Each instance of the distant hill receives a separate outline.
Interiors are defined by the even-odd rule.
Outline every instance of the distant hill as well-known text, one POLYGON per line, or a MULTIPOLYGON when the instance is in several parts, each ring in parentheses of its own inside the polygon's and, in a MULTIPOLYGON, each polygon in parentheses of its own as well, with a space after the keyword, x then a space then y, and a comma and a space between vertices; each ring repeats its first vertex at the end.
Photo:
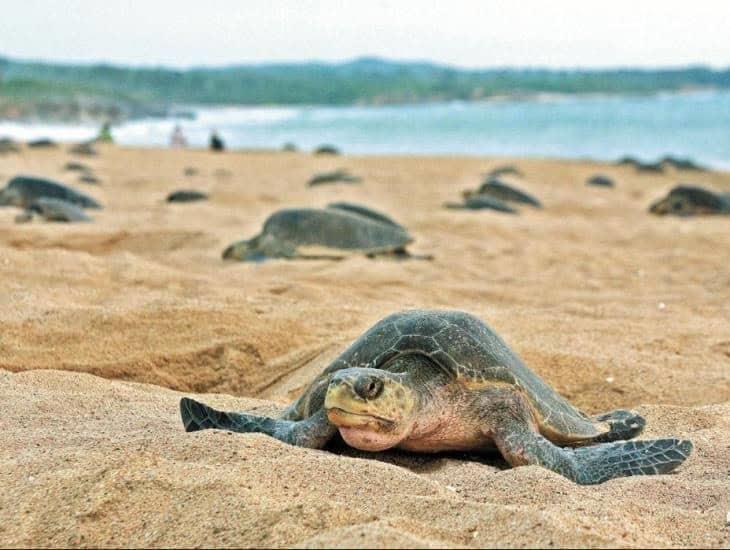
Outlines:
POLYGON ((123 118, 163 113, 174 104, 327 104, 331 105, 418 102, 442 100, 476 100, 499 96, 526 96, 541 93, 583 94, 588 93, 622 94, 714 88, 730 88, 730 69, 715 70, 702 66, 654 70, 634 69, 587 70, 513 69, 470 70, 424 62, 401 62, 372 58, 362 58, 342 63, 282 63, 187 69, 125 67, 105 64, 77 65, 22 61, 0 58, 0 118, 21 118, 34 113, 49 117, 55 108, 65 108, 68 116, 92 116, 123 118))

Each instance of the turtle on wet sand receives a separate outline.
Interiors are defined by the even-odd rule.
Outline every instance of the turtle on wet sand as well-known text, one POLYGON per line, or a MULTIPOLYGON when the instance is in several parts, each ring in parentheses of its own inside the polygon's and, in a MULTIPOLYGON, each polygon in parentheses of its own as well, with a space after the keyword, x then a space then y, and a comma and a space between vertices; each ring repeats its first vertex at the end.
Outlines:
POLYGON ((75 204, 62 200, 52 198, 42 197, 37 199, 32 203, 20 214, 14 219, 18 223, 22 223, 32 221, 34 217, 39 217, 46 221, 55 222, 88 222, 93 220, 84 211, 83 209, 75 204))
POLYGON ((713 192, 698 186, 690 185, 680 185, 673 188, 667 196, 653 203, 649 208, 649 212, 658 215, 673 215, 685 217, 697 215, 730 215, 730 194, 713 192))
POLYGON ((303 208, 282 209, 272 214, 265 222, 261 233, 251 239, 239 241, 226 248, 222 258, 243 261, 260 261, 268 258, 339 259, 352 254, 363 254, 370 257, 384 255, 400 258, 428 258, 410 255, 404 248, 413 241, 407 230, 383 215, 368 208, 346 203, 323 209, 303 208))
POLYGON ((489 209, 507 213, 517 213, 517 210, 513 208, 501 200, 487 195, 473 194, 465 197, 463 203, 444 203, 444 208, 455 209, 459 209, 480 210, 489 209))
POLYGON ((96 200, 89 196, 57 182, 41 178, 26 176, 17 176, 10 181, 5 188, 0 189, 0 205, 15 206, 26 208, 42 197, 58 199, 75 204, 83 208, 100 209, 101 205, 96 200))
POLYGON ((238 432, 258 432, 301 447, 321 448, 338 432, 349 446, 370 452, 393 448, 419 452, 498 450, 511 466, 540 465, 581 484, 594 484, 622 476, 667 473, 683 463, 691 453, 692 442, 673 438, 622 442, 641 433, 646 420, 634 412, 619 410, 591 418, 574 408, 525 365, 502 339, 478 318, 460 311, 415 311, 396 313, 375 324, 329 365, 278 419, 237 412, 221 412, 189 398, 182 398, 179 407, 186 432, 215 428, 238 432))

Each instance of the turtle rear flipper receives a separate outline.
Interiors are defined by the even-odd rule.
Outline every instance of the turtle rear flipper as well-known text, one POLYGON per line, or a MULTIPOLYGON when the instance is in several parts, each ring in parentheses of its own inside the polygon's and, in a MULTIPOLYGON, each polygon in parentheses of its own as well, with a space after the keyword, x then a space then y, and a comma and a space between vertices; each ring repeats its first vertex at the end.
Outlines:
POLYGON ((580 448, 573 451, 577 470, 576 482, 582 484, 596 484, 613 478, 637 475, 647 475, 662 474, 670 472, 683 463, 689 456, 694 446, 689 440, 672 439, 663 439, 609 443, 584 448, 580 448))
POLYGON ((602 422, 608 424, 610 428, 609 432, 602 434, 591 441, 594 443, 603 443, 631 439, 639 435, 643 430, 646 424, 646 420, 636 412, 624 410, 616 410, 592 418, 597 422, 602 422))
POLYGON ((283 442, 298 446, 313 448, 322 448, 335 433, 336 428, 329 423, 323 410, 306 419, 299 421, 284 420, 233 412, 222 412, 189 398, 184 397, 180 401, 180 413, 186 432, 191 432, 206 429, 219 429, 242 433, 260 433, 271 436, 283 442))

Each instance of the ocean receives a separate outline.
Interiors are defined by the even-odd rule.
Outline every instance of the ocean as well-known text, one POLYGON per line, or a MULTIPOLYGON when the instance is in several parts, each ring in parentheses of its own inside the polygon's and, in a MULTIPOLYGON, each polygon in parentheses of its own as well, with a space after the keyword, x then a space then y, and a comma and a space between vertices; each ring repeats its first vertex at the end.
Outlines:
MULTIPOLYGON (((449 102, 410 105, 360 106, 184 107, 194 118, 145 119, 132 121, 113 128, 114 137, 119 144, 139 146, 167 146, 174 124, 180 124, 191 146, 205 147, 211 129, 217 129, 230 148, 278 148, 289 142, 306 151, 322 144, 333 144, 348 154, 385 154, 511 156, 578 158, 613 160, 626 154, 649 161, 667 154, 686 157, 713 167, 730 169, 730 91, 704 91, 645 96, 549 96, 520 100, 508 99, 479 102, 449 102)), ((23 139, 43 137, 67 141, 87 139, 97 133, 97 125, 58 125, 0 122, 0 135, 23 139)))

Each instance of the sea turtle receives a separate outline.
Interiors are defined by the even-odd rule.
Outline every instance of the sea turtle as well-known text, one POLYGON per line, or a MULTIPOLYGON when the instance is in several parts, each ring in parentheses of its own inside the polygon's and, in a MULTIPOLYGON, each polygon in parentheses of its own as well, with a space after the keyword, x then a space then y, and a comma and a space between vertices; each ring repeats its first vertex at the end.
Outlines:
POLYGON ((4 137, 0 139, 0 154, 9 153, 16 153, 20 151, 20 147, 18 143, 14 140, 10 138, 4 137))
POLYGON ((613 179, 605 175, 601 174, 596 174, 588 179, 586 182, 586 185, 605 187, 614 187, 614 183, 613 179))
POLYGON ((96 156, 98 153, 97 149, 94 146, 97 140, 92 140, 80 143, 74 145, 69 148, 69 152, 73 154, 87 156, 96 156))
POLYGON ((308 187, 332 183, 359 183, 363 180, 360 177, 354 176, 344 169, 337 169, 337 170, 315 174, 307 183, 308 187))
POLYGON ((634 167, 638 172, 651 172, 660 173, 664 171, 663 161, 651 162, 644 162, 632 156, 623 156, 615 163, 618 165, 634 167))
POLYGON ((64 170, 69 171, 75 171, 84 173, 87 172, 91 172, 91 168, 84 164, 73 161, 69 161, 64 166, 64 170))
POLYGON ((708 170, 705 167, 696 163, 691 158, 684 158, 674 157, 671 155, 666 155, 658 162, 661 164, 671 166, 677 170, 696 171, 704 172, 708 170))
POLYGON ((24 212, 16 216, 15 220, 18 224, 30 221, 37 216, 47 221, 56 222, 88 222, 93 220, 84 211, 81 207, 67 201, 53 198, 40 197, 26 207, 24 212))
POLYGON ((487 176, 488 178, 501 176, 506 175, 512 175, 522 177, 523 173, 516 167, 512 165, 505 165, 496 168, 488 172, 487 176))
POLYGON ((27 143, 28 147, 33 148, 54 148, 58 145, 52 140, 47 138, 40 138, 38 139, 32 140, 27 143))
POLYGON ((721 214, 730 215, 730 193, 716 193, 695 185, 680 185, 673 188, 667 196, 653 203, 649 208, 649 212, 659 215, 668 215, 687 216, 721 214))
POLYGON ((358 253, 370 256, 381 255, 392 255, 398 257, 412 257, 404 248, 413 240, 406 229, 390 220, 383 221, 383 215, 361 206, 357 212, 351 206, 340 205, 323 209, 301 208, 282 209, 272 214, 265 222, 261 233, 249 240, 238 241, 225 249, 222 258, 243 261, 259 261, 269 258, 282 258, 339 259, 349 254, 358 253))
POLYGON ((465 197, 463 203, 445 203, 443 207, 451 209, 465 209, 478 210, 489 209, 507 213, 517 213, 518 211, 499 199, 487 195, 473 194, 465 197))
POLYGON ((635 167, 639 172, 660 173, 664 172, 664 166, 661 162, 657 161, 658 162, 641 162, 637 163, 635 167))
POLYGON ((691 441, 675 439, 620 441, 640 434, 646 421, 634 412, 619 410, 591 418, 575 408, 530 370, 495 332, 478 318, 460 311, 415 311, 396 313, 375 324, 322 372, 297 400, 277 419, 236 412, 221 412, 187 397, 180 401, 181 416, 186 432, 215 428, 239 432, 259 432, 296 446, 321 448, 338 432, 348 445, 365 451, 380 451, 391 448, 430 453, 444 451, 486 451, 496 448, 511 466, 540 465, 581 484, 595 484, 620 476, 667 473, 682 463, 692 451, 691 441))
POLYGON ((206 200, 209 198, 208 194, 199 191, 193 190, 178 190, 169 194, 166 198, 166 202, 175 202, 179 203, 188 202, 192 202, 206 200))
POLYGON ((314 154, 319 155, 340 155, 341 153, 339 149, 333 145, 324 144, 315 148, 314 154))
POLYGON ((91 172, 84 172, 79 177, 79 182, 92 185, 99 185, 101 182, 101 180, 91 172))
POLYGON ((494 177, 489 177, 478 189, 476 192, 468 191, 464 193, 465 198, 476 195, 487 195, 500 201, 513 202, 529 205, 538 208, 542 208, 542 204, 534 197, 510 185, 502 179, 494 177))
POLYGON ((64 185, 47 179, 25 176, 17 176, 10 181, 4 189, 0 189, 0 205, 16 206, 26 208, 41 197, 58 199, 75 204, 83 208, 100 209, 101 205, 91 197, 64 185))

